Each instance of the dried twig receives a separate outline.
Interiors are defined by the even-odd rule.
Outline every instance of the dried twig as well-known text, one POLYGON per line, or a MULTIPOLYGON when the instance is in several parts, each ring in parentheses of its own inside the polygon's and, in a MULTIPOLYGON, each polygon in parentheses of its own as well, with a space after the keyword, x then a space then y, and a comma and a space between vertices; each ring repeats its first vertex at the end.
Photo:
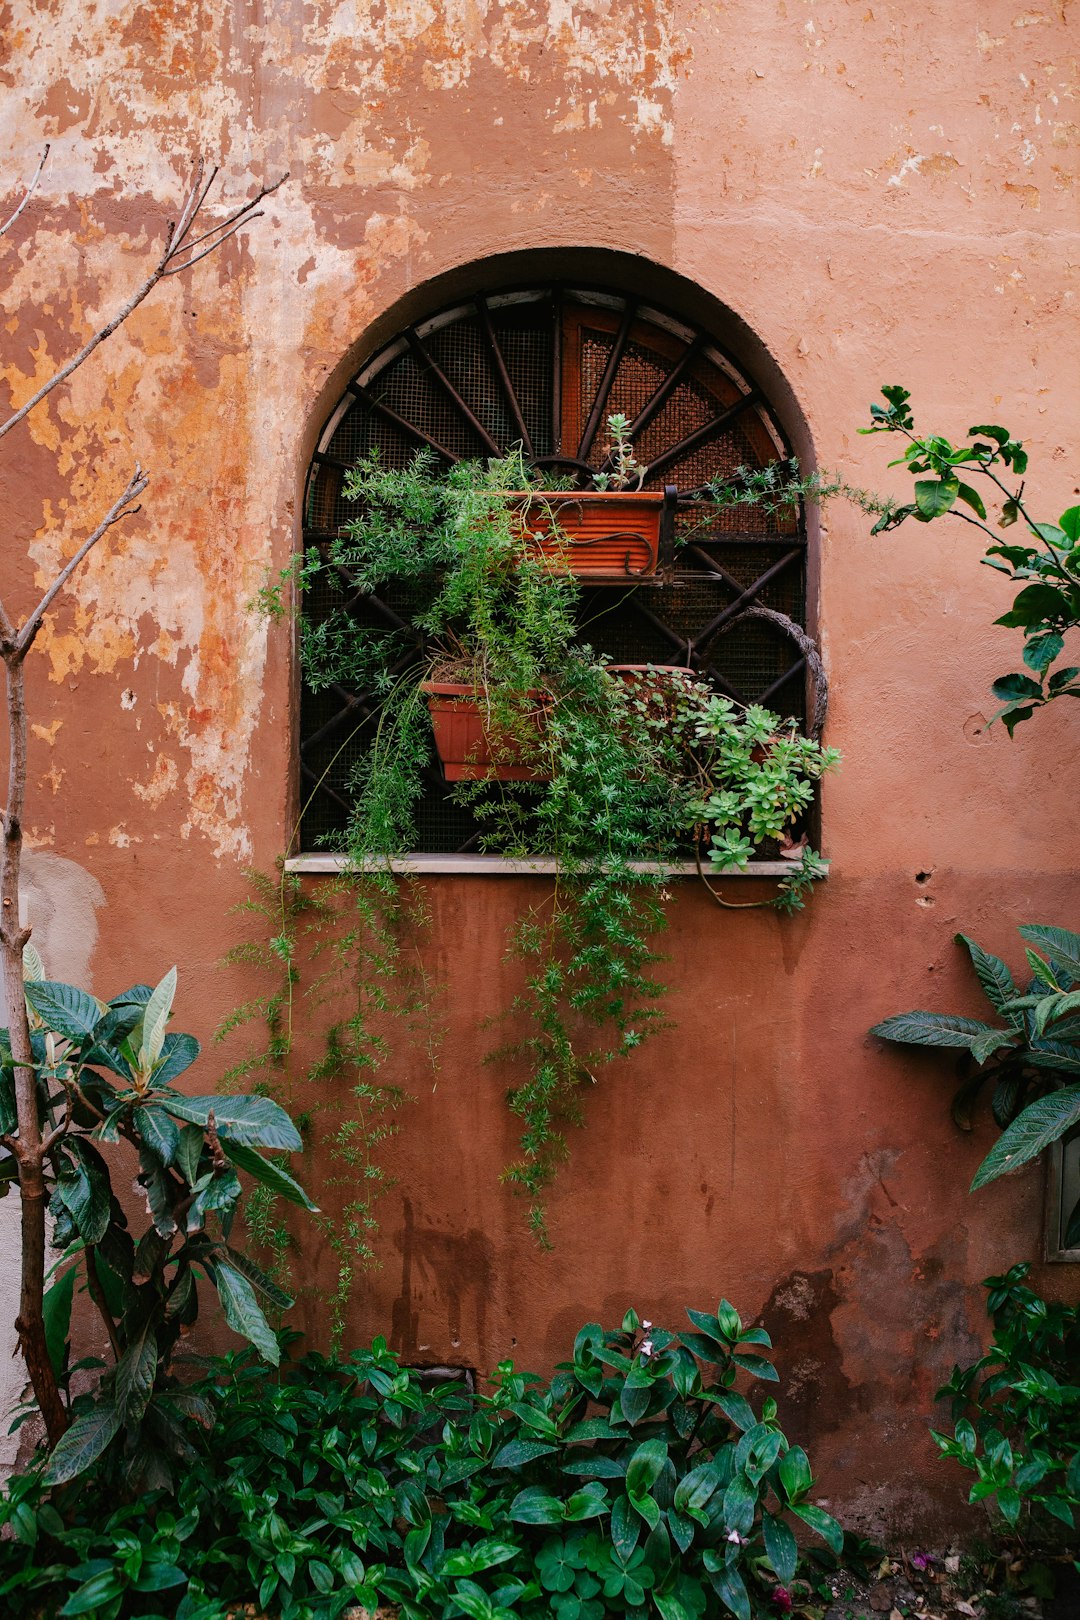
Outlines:
POLYGON ((94 350, 122 325, 162 279, 187 269, 212 252, 245 223, 262 215, 256 212, 259 203, 277 190, 288 176, 284 175, 271 185, 261 187, 257 195, 191 243, 185 243, 186 236, 204 204, 218 171, 214 167, 208 181, 204 181, 205 164, 198 160, 178 221, 170 224, 162 253, 155 268, 110 321, 97 331, 79 351, 43 384, 41 388, 4 422, 0 424, 0 438, 23 420, 29 412, 80 367, 94 350), (203 250, 191 256, 192 249, 202 242, 210 242, 203 250))
POLYGON ((28 204, 36 189, 50 151, 50 144, 46 143, 35 173, 21 201, 10 216, 0 227, 0 239, 4 236, 16 222, 28 204))

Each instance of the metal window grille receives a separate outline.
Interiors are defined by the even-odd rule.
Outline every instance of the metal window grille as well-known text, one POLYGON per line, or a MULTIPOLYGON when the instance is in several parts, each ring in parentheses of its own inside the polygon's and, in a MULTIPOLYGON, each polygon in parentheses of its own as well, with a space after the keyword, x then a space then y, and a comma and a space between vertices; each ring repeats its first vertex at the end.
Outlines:
MULTIPOLYGON (((361 456, 377 447, 386 465, 401 466, 426 445, 444 462, 505 452, 519 442, 536 465, 562 464, 584 481, 605 464, 608 416, 619 411, 631 421, 635 456, 649 467, 644 487, 693 490, 716 476, 766 465, 790 453, 779 425, 760 391, 707 333, 662 310, 604 290, 545 286, 488 295, 440 311, 395 338, 363 366, 330 416, 311 465, 305 500, 304 545, 325 546, 354 515, 342 493, 342 478, 361 456)), ((675 517, 694 534, 677 552, 674 577, 661 585, 589 586, 581 592, 582 637, 618 662, 683 663, 741 702, 759 702, 805 722, 806 672, 801 649, 768 619, 728 623, 747 605, 770 607, 803 625, 806 611, 806 542, 802 515, 769 514, 757 506, 720 511, 705 529, 688 509, 675 517)), ((351 771, 370 744, 379 704, 373 693, 339 686, 301 696, 301 850, 318 849, 348 822, 351 771)), ((420 850, 453 854, 477 847, 478 827, 470 811, 453 803, 433 752, 418 820, 420 850)), ((395 602, 371 597, 357 601, 353 610, 363 622, 384 626, 395 602)), ((318 621, 331 604, 315 590, 304 601, 304 614, 318 621)))

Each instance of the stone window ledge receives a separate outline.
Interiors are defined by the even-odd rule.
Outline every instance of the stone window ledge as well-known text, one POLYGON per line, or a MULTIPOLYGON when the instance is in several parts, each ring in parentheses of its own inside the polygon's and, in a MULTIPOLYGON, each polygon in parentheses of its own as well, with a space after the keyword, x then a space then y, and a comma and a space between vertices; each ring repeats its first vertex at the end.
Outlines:
MULTIPOLYGON (((417 853, 395 858, 390 862, 394 870, 409 875, 469 875, 473 876, 550 875, 559 871, 558 863, 552 856, 518 860, 496 855, 437 853, 417 853)), ((336 874, 348 870, 350 860, 346 856, 325 852, 315 852, 289 857, 284 864, 287 872, 300 875, 336 874)), ((706 875, 717 879, 776 878, 791 875, 793 863, 782 860, 751 861, 743 871, 716 873, 706 870, 706 875)), ((657 862, 632 862, 634 870, 646 872, 664 870, 673 878, 698 877, 696 864, 687 862, 664 868, 657 862)), ((379 863, 372 861, 369 866, 374 870, 379 863)))

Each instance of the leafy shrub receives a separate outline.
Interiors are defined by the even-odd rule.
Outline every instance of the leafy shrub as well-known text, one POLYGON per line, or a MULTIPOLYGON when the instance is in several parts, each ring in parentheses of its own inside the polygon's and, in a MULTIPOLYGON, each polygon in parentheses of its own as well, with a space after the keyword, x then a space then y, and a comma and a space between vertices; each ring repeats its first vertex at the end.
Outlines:
POLYGON ((1022 1284, 1030 1267, 1019 1263, 1003 1276, 986 1279, 987 1308, 994 1325, 993 1342, 987 1354, 967 1369, 954 1368, 951 1380, 938 1394, 950 1398, 955 1425, 953 1438, 934 1433, 942 1452, 976 1474, 969 1501, 993 1499, 1006 1522, 1015 1528, 1024 1516, 1031 1531, 1045 1530, 1053 1519, 1075 1529, 1075 1511, 1080 1505, 1080 1308, 1047 1302, 1022 1284))
POLYGON ((813 1481, 806 1453, 783 1436, 771 1397, 756 1410, 733 1386, 739 1377, 775 1382, 765 1330, 746 1327, 726 1300, 714 1314, 690 1311, 694 1331, 675 1336, 628 1315, 618 1333, 587 1324, 550 1382, 501 1364, 491 1396, 471 1396, 462 1386, 423 1387, 415 1372, 400 1368, 382 1340, 339 1363, 312 1355, 275 1384, 245 1356, 224 1359, 200 1390, 215 1419, 176 1494, 118 1508, 100 1492, 44 1491, 36 1474, 14 1481, 0 1510, 11 1539, 0 1540, 0 1595, 14 1620, 51 1604, 59 1615, 175 1615, 177 1620, 221 1620, 231 1606, 251 1601, 283 1620, 335 1620, 353 1605, 397 1604, 405 1619, 576 1620, 768 1616, 809 1595, 796 1528, 821 1537, 829 1560, 845 1554, 845 1536, 838 1522, 809 1499, 813 1481))
MULTIPOLYGON (((72 1479, 109 1452, 111 1465, 135 1488, 164 1484, 171 1458, 193 1455, 184 1420, 209 1421, 204 1400, 181 1388, 170 1366, 179 1338, 198 1316, 197 1278, 207 1279, 217 1291, 228 1323, 272 1363, 278 1360, 278 1343, 258 1298, 277 1311, 293 1303, 230 1239, 244 1175, 310 1210, 315 1207, 273 1153, 299 1150, 302 1139, 285 1110, 264 1096, 185 1095, 173 1084, 199 1056, 199 1043, 190 1035, 167 1031, 176 985, 175 968, 155 988, 140 984, 105 1003, 73 985, 44 980, 36 951, 24 952, 25 989, 35 1070, 54 1248, 60 1252, 43 1304, 48 1351, 72 1421, 53 1452, 45 1478, 54 1485, 72 1479), (70 1329, 75 1285, 86 1288, 106 1332, 113 1360, 71 1356, 70 1329), (131 1156, 150 1220, 136 1238, 113 1188, 113 1164, 131 1156), (96 1390, 70 1399, 70 1375, 76 1369, 102 1371, 96 1390)), ((0 1160, 0 1191, 16 1178, 15 1070, 6 1029, 0 1032, 0 1131, 11 1147, 0 1160)))
MULTIPOLYGON (((1034 975, 1022 992, 1005 963, 961 933, 955 939, 967 948, 984 994, 1006 1023, 992 1024, 960 1015, 917 1010, 889 1018, 873 1027, 870 1033, 894 1042, 951 1050, 967 1054, 967 1063, 975 1072, 966 1076, 954 1103, 954 1116, 965 1126, 967 1111, 986 1081, 993 1081, 992 1112, 1004 1132, 975 1174, 972 1191, 1024 1165, 1080 1122, 1080 935, 1049 925, 1023 925, 1018 931, 1029 944, 1025 955, 1034 975)), ((1080 1202, 1066 1220, 1065 1247, 1080 1243, 1080 1202)))

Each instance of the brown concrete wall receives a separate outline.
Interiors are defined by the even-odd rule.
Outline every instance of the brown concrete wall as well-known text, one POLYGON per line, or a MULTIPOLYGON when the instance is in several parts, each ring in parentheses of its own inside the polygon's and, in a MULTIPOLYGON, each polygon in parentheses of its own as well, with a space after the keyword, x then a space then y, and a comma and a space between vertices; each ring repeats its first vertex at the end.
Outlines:
MULTIPOLYGON (((104 891, 93 971, 101 990, 181 964, 179 1022, 204 1036, 254 984, 217 962, 241 927, 228 908, 245 894, 244 866, 270 868, 289 835, 293 696, 289 638, 245 609, 268 564, 281 565, 295 542, 305 457, 349 367, 391 308, 433 278, 498 252, 584 247, 635 254, 689 279, 746 325, 790 387, 818 463, 881 486, 886 445, 854 434, 881 382, 905 381, 924 423, 961 433, 971 419, 1002 419, 1031 446, 1036 507, 1053 517, 1076 492, 1077 20, 1069 3, 734 0, 726 5, 389 0, 383 6, 25 3, 0 7, 0 147, 10 188, 54 145, 42 192, 0 252, 4 387, 17 404, 130 290, 151 257, 195 149, 221 159, 230 196, 287 167, 292 177, 245 239, 156 294, 98 357, 4 444, 4 588, 25 603, 123 485, 136 455, 154 478, 141 515, 99 552, 41 640, 34 667, 32 844, 80 865, 104 891)), ((835 695, 828 738, 846 757, 823 805, 833 876, 804 919, 721 915, 700 891, 680 892, 669 937, 672 1029, 598 1087, 550 1205, 554 1253, 537 1252, 498 1173, 514 1146, 498 1071, 481 1067, 477 1019, 504 1004, 503 924, 536 880, 433 878, 431 956, 448 1022, 437 1082, 409 1055, 391 1071, 418 1093, 386 1158, 400 1181, 383 1203, 382 1270, 356 1283, 349 1328, 357 1338, 390 1328, 410 1358, 490 1366, 503 1355, 550 1367, 581 1320, 638 1311, 668 1323, 724 1293, 775 1329, 790 1411, 835 1504, 867 1521, 943 1526, 960 1518, 958 1483, 933 1465, 925 1427, 932 1391, 981 1332, 979 1277, 1039 1250, 1041 1187, 1038 1171, 970 1198, 964 1189, 990 1135, 960 1139, 947 1119, 948 1076, 935 1064, 880 1052, 864 1035, 875 1018, 916 1004, 979 1008, 950 936, 959 926, 1013 957, 1017 920, 1075 921, 1080 893, 1072 831, 1077 714, 1051 712, 1010 740, 985 728, 990 679, 1016 662, 1016 635, 989 626, 1006 604, 1001 582, 977 565, 978 537, 935 527, 872 542, 859 515, 833 507, 821 527, 818 618, 835 695)), ((304 1227, 300 1320, 321 1338, 334 1259, 304 1227)))

